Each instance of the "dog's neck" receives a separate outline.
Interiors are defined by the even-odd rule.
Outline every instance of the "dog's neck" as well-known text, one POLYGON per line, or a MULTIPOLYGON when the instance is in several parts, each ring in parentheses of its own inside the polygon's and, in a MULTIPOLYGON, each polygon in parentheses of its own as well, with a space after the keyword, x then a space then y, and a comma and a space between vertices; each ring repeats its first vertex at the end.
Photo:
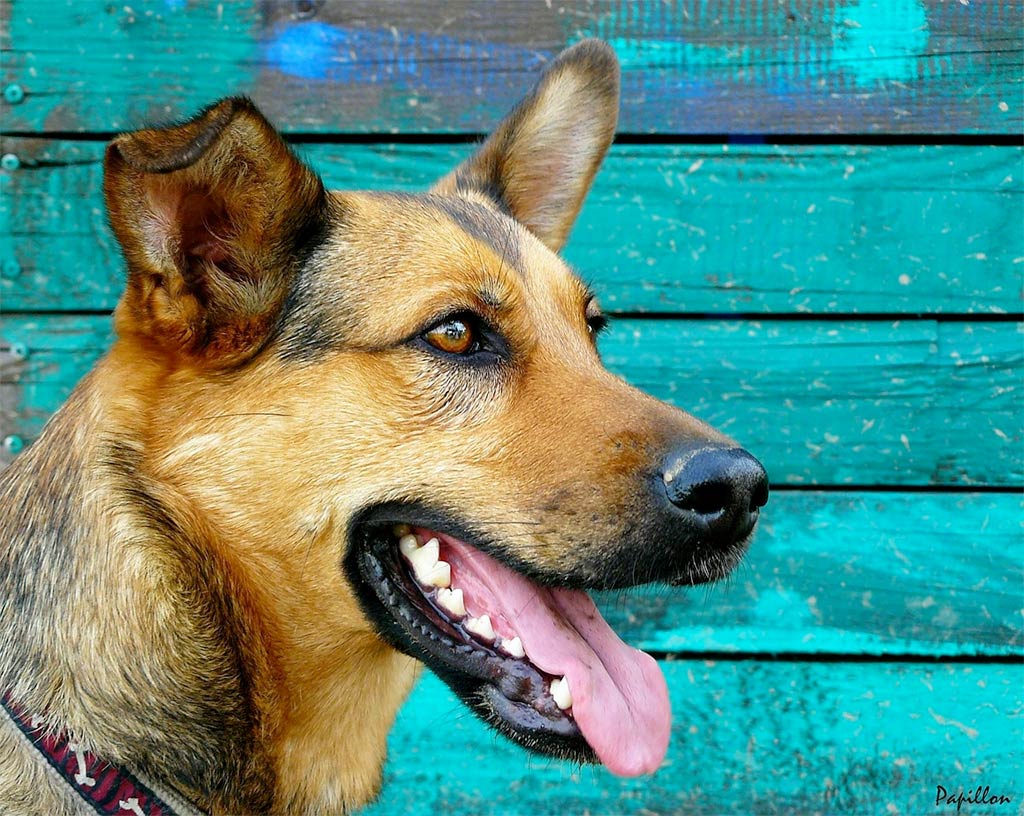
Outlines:
MULTIPOLYGON (((290 614, 313 601, 285 575, 265 575, 262 585, 218 538, 238 532, 218 530, 183 497, 145 473, 146 391, 160 386, 158 369, 126 382, 109 358, 85 379, 36 444, 0 476, 0 552, 0 684, 25 708, 42 713, 100 757, 136 768, 210 811, 332 812, 364 803, 376 793, 392 718, 414 681, 416 665, 370 636, 329 634, 326 625, 312 631, 290 614), (367 706, 380 713, 367 718, 367 706)), ((248 553, 259 552, 265 542, 248 541, 248 553)), ((277 565, 265 559, 255 567, 272 571, 277 565)))

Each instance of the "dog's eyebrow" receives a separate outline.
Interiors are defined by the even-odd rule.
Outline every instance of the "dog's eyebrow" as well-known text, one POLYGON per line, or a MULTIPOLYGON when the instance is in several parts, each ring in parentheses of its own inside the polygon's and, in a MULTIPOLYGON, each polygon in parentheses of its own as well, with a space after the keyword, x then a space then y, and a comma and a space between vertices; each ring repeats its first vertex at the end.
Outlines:
POLYGON ((503 299, 491 287, 486 287, 480 290, 479 297, 480 301, 495 312, 501 312, 506 310, 506 305, 503 299))
POLYGON ((603 312, 600 305, 600 299, 592 283, 586 278, 580 270, 574 267, 570 266, 570 271, 585 310, 590 308, 593 303, 599 310, 603 312))

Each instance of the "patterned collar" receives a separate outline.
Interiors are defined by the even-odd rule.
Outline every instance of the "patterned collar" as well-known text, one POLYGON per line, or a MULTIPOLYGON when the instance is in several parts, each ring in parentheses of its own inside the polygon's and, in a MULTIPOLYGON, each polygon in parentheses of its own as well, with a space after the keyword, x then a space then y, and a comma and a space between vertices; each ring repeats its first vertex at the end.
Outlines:
POLYGON ((152 785, 139 774, 115 766, 86 751, 81 750, 62 732, 53 733, 45 725, 42 718, 25 713, 5 692, 0 699, 0 704, 25 739, 47 763, 52 773, 70 788, 96 812, 105 816, 202 816, 201 812, 181 797, 167 792, 158 794, 152 785))

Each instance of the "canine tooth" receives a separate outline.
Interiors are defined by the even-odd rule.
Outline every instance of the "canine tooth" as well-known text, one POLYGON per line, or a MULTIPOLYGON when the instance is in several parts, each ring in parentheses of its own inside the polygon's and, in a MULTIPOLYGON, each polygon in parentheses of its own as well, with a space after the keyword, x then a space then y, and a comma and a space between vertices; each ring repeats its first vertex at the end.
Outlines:
POLYGON ((392 529, 393 533, 396 537, 401 538, 410 534, 412 530, 410 524, 400 523, 394 525, 392 529))
POLYGON ((464 603, 463 589, 459 589, 439 588, 437 594, 437 601, 440 606, 448 612, 457 617, 462 617, 466 615, 466 609, 464 603))
POLYGON ((497 638, 488 615, 483 615, 478 618, 469 617, 464 623, 465 629, 480 638, 487 641, 492 641, 497 638))
POLYGON ((550 692, 556 704, 561 710, 565 710, 571 707, 573 702, 567 679, 563 676, 552 681, 550 685, 550 692))
POLYGON ((525 651, 520 637, 517 636, 509 640, 502 639, 501 648, 504 651, 512 657, 521 658, 525 657, 525 651))
POLYGON ((399 545, 400 552, 407 557, 409 557, 415 552, 421 548, 421 546, 416 536, 409 533, 400 536, 399 545))

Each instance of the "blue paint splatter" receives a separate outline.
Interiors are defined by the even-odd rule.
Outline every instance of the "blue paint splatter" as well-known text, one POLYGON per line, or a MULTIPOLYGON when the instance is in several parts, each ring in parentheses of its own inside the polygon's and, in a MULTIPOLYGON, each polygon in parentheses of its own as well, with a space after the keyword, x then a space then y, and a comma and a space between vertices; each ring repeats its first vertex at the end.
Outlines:
POLYGON ((843 71, 859 86, 869 87, 884 81, 908 81, 918 78, 918 62, 926 52, 929 36, 927 13, 920 0, 889 0, 883 3, 876 0, 858 0, 852 3, 841 4, 835 9, 832 32, 834 41, 832 56, 833 68, 843 71))
POLYGON ((326 80, 349 83, 360 80, 367 81, 370 74, 355 56, 369 49, 379 50, 382 43, 370 32, 362 32, 338 28, 327 24, 316 22, 308 22, 282 28, 265 46, 267 60, 282 73, 305 79, 326 80))
POLYGON ((175 12, 183 10, 186 6, 186 0, 165 0, 165 6, 168 11, 175 12))
POLYGON ((344 84, 414 84, 420 87, 442 88, 451 85, 452 73, 459 73, 459 84, 468 84, 480 95, 485 95, 510 73, 531 72, 551 58, 552 54, 499 43, 480 43, 417 32, 397 32, 392 30, 347 28, 319 22, 304 22, 278 28, 263 44, 266 61, 281 73, 298 78, 344 84))

